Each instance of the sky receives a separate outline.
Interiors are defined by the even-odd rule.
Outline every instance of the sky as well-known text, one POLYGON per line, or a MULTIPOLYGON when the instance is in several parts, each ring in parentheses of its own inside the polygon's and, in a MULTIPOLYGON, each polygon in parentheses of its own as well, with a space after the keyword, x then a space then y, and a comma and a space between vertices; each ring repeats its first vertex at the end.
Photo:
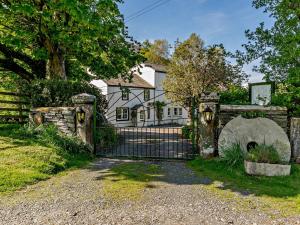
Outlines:
MULTIPOLYGON (((191 33, 197 33, 205 41, 206 45, 218 44, 222 43, 226 49, 233 52, 237 50, 242 50, 242 43, 248 43, 244 33, 246 29, 254 30, 258 26, 260 22, 265 22, 266 26, 271 26, 272 20, 264 13, 262 9, 256 9, 252 7, 252 0, 124 0, 124 3, 120 5, 120 12, 124 15, 126 26, 128 25, 129 33, 135 40, 142 41, 147 39, 152 41, 156 39, 167 39, 171 45, 177 38, 184 40, 188 38, 191 33), (156 2, 161 5, 148 12, 136 17, 131 16, 138 12, 151 5, 156 2)), ((262 75, 252 71, 251 67, 259 62, 256 62, 251 65, 245 66, 244 70, 251 75, 249 82, 257 82, 262 81, 262 75)))

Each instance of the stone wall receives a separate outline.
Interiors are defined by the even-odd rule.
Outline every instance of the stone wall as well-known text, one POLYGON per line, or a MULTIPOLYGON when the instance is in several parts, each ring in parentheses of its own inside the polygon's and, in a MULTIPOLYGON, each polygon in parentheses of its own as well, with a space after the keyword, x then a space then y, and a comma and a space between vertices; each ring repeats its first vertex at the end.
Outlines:
POLYGON ((41 108, 35 108, 30 111, 30 121, 38 125, 43 123, 47 124, 48 123, 52 123, 57 126, 59 130, 65 134, 70 135, 75 135, 76 131, 75 119, 76 113, 76 108, 74 107, 43 107, 41 108))
POLYGON ((220 133, 223 127, 230 121, 243 113, 252 112, 260 112, 266 115, 264 116, 274 121, 281 127, 282 127, 285 132, 288 133, 288 117, 287 108, 274 106, 267 107, 255 105, 220 105, 219 124, 219 133, 220 133))
POLYGON ((291 118, 290 127, 290 139, 292 150, 292 155, 293 159, 295 159, 299 164, 300 162, 300 118, 291 118))

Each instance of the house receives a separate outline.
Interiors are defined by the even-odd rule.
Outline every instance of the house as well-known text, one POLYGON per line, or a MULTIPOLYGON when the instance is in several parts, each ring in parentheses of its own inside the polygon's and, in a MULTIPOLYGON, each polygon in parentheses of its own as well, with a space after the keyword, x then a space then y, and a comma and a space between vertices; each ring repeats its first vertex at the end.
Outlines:
POLYGON ((117 79, 103 80, 93 80, 91 83, 103 91, 101 92, 105 95, 108 102, 108 108, 105 116, 110 123, 117 127, 138 126, 136 127, 150 126, 168 124, 178 124, 183 125, 187 123, 188 117, 188 113, 186 109, 172 102, 166 98, 163 88, 163 81, 166 76, 166 70, 164 66, 146 63, 140 66, 140 70, 141 74, 134 73, 130 83, 125 81, 121 78, 117 79), (156 102, 162 102, 160 109, 159 116, 157 114, 156 102))

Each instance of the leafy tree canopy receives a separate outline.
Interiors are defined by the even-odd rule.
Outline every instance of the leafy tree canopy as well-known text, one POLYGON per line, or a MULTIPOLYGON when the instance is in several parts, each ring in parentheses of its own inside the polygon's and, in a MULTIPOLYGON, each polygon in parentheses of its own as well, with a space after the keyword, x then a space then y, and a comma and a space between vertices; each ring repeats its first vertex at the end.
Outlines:
POLYGON ((194 33, 186 41, 177 44, 173 55, 168 66, 168 72, 164 84, 164 89, 168 98, 184 106, 191 107, 191 98, 195 97, 197 101, 203 92, 224 90, 231 84, 240 84, 246 78, 246 74, 242 72, 241 67, 237 65, 232 65, 226 60, 227 54, 222 45, 218 45, 205 47, 202 39, 194 33))
POLYGON ((126 29, 124 25, 123 18, 118 9, 118 4, 123 0, 83 0, 79 1, 71 0, 1 0, 0 5, 0 68, 6 71, 12 72, 29 81, 38 78, 63 78, 70 77, 69 71, 76 71, 77 75, 76 79, 82 79, 89 75, 83 72, 88 68, 92 72, 102 78, 108 78, 122 74, 126 75, 130 68, 134 66, 141 60, 141 56, 134 51, 136 43, 128 38, 126 29))
POLYGON ((161 39, 163 40, 156 40, 152 43, 148 40, 144 41, 142 45, 141 52, 142 55, 146 58, 147 62, 155 64, 163 65, 167 65, 169 62, 169 44, 167 40, 161 39))
POLYGON ((245 53, 241 52, 237 52, 239 59, 244 63, 248 63, 258 59, 261 61, 261 65, 253 69, 264 74, 266 80, 272 80, 282 82, 288 81, 296 86, 300 87, 300 4, 299 0, 253 0, 253 6, 257 8, 264 8, 266 13, 268 13, 274 20, 274 25, 270 28, 268 30, 262 22, 257 29, 253 33, 249 30, 246 31, 246 35, 249 40, 247 44, 243 45, 245 48, 245 53))

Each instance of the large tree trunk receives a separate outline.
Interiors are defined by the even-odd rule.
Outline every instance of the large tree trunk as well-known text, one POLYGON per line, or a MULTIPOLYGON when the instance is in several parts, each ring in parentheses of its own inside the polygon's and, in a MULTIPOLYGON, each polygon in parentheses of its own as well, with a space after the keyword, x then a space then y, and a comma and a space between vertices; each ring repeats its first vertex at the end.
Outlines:
POLYGON ((49 59, 47 63, 47 73, 50 79, 66 79, 66 77, 65 62, 64 57, 59 47, 53 47, 51 50, 49 59))
POLYGON ((49 39, 45 39, 44 44, 49 53, 49 58, 47 62, 47 75, 48 79, 66 79, 65 61, 63 52, 59 45, 57 44, 52 44, 52 43, 49 39))

